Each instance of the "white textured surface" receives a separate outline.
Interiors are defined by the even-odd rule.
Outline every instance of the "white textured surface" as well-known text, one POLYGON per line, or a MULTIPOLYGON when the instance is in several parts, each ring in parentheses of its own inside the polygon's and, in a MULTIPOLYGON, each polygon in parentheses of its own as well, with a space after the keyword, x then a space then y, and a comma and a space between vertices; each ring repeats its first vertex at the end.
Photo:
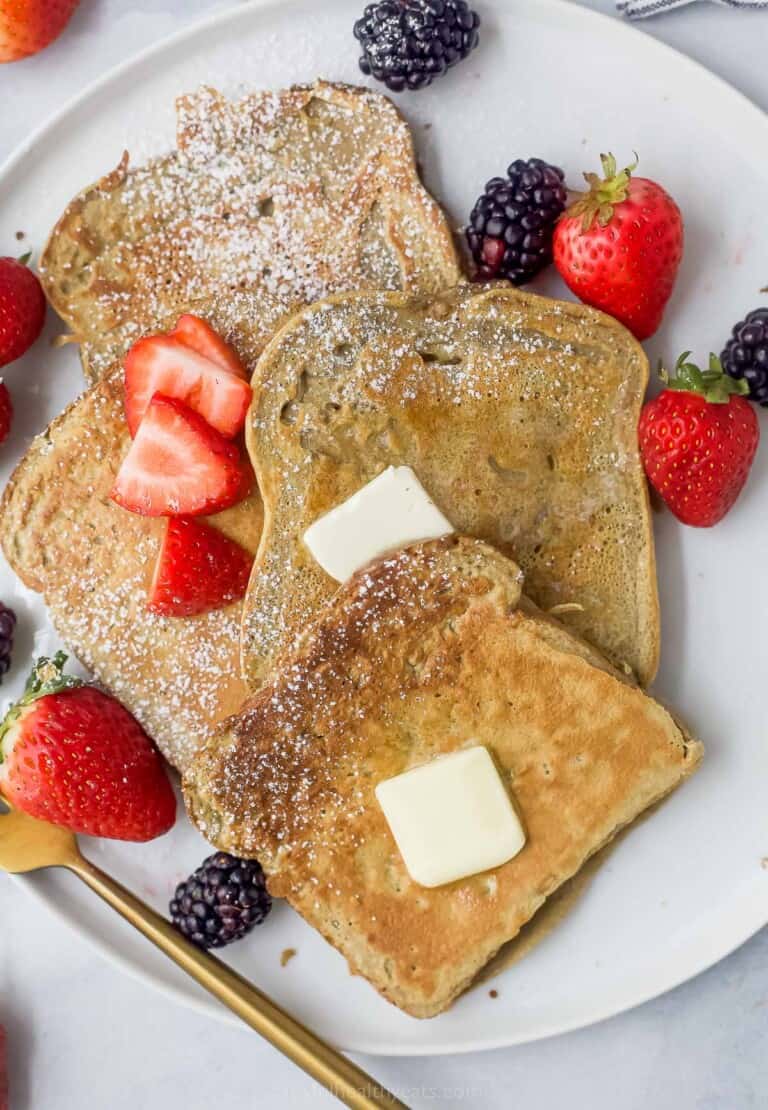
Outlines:
MULTIPOLYGON (((219 1102, 233 1109, 276 1106, 281 1099, 301 1108, 333 1104, 252 1035, 215 1024, 179 1007, 122 976, 0 879, 0 1017, 10 1028, 15 1110, 195 1109, 219 1102)), ((523 1048, 458 1058, 364 1061, 371 1071, 414 1106, 460 1105, 548 1110, 566 1104, 609 1110, 737 1110, 768 1105, 768 1071, 765 1060, 768 1007, 768 933, 764 932, 723 964, 664 998, 593 1029, 523 1048)), ((0 159, 65 98, 116 62, 215 5, 205 0, 84 0, 65 38, 37 59, 0 70, 2 102, 14 110, 0 113, 0 159)), ((704 62, 768 107, 768 77, 763 64, 768 15, 734 13, 704 5, 646 24, 639 33, 653 33, 704 62)), ((610 11, 611 0, 593 0, 592 7, 610 11)))

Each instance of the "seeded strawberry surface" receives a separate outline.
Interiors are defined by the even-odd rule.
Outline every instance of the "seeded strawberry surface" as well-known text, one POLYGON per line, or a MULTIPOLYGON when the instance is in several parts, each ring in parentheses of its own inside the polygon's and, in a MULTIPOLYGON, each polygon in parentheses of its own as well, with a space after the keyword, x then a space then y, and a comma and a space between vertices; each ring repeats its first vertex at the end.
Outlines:
POLYGON ((590 187, 557 224, 554 237, 554 259, 561 276, 573 293, 586 303, 611 315, 622 323, 640 340, 648 338, 658 329, 673 289, 683 255, 684 235, 682 216, 673 198, 656 182, 632 175, 633 166, 617 173, 614 157, 603 155, 604 180, 593 174, 585 175, 590 187))
POLYGON ((76 833, 141 842, 166 833, 175 821, 176 799, 159 756, 143 729, 119 702, 95 688, 82 685, 40 697, 24 708, 5 734, 2 744, 3 761, 0 765, 0 788, 11 804, 37 818, 68 827, 76 833))
POLYGON ((42 288, 35 274, 24 263, 11 258, 0 258, 0 367, 20 358, 38 338, 44 323, 46 303, 42 288))
POLYGON ((12 62, 36 53, 50 44, 63 30, 80 0, 7 0, 0 4, 0 63, 12 62))
POLYGON ((759 426, 754 408, 742 395, 727 393, 736 387, 722 373, 719 362, 713 356, 710 371, 702 375, 698 368, 685 362, 684 355, 677 367, 678 374, 693 372, 692 382, 697 383, 704 393, 682 388, 680 379, 673 379, 668 388, 644 406, 639 425, 639 437, 642 459, 649 480, 671 510, 683 523, 700 527, 709 527, 719 522, 732 507, 746 483, 759 443, 759 426))

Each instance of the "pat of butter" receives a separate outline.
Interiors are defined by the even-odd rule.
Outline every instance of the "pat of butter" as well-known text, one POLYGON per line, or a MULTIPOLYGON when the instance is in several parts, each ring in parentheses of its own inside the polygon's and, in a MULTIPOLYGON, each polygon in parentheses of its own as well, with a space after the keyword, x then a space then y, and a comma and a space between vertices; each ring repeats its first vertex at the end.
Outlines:
POLYGON ((390 467, 344 502, 320 518, 305 531, 303 539, 313 556, 328 574, 340 582, 346 581, 355 571, 377 557, 416 542, 440 537, 453 531, 452 525, 434 504, 410 467, 390 467))
POLYGON ((518 854, 527 840, 524 831, 487 747, 477 746, 449 754, 380 783, 375 792, 409 873, 414 881, 425 887, 435 887, 500 866, 518 854))

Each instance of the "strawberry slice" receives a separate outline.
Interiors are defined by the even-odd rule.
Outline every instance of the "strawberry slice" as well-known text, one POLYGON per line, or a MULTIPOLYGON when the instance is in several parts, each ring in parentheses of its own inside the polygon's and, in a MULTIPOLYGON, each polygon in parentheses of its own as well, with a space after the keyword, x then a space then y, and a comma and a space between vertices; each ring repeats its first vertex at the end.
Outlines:
POLYGON ((238 377, 248 380, 247 370, 232 347, 224 341, 206 321, 192 314, 184 314, 179 319, 174 329, 168 334, 202 356, 238 377))
POLYGON ((201 515, 216 512, 232 505, 246 496, 253 483, 253 476, 236 445, 225 439, 198 414, 176 399, 158 394, 152 398, 132 444, 122 463, 110 495, 115 502, 130 511, 147 516, 201 515))
POLYGON ((244 597, 254 559, 250 553, 215 528, 191 518, 180 517, 169 521, 156 566, 147 607, 151 611, 166 617, 188 617, 224 607, 244 597))
POLYGON ((125 410, 130 433, 135 437, 140 423, 153 396, 157 393, 176 398, 201 415, 210 425, 227 438, 235 436, 243 426, 252 395, 249 384, 171 336, 152 336, 136 341, 125 358, 125 410))

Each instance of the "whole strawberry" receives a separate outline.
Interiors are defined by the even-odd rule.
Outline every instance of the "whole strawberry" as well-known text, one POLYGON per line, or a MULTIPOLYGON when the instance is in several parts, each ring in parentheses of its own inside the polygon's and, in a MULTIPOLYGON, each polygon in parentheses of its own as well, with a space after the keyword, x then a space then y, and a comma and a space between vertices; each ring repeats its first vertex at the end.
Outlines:
POLYGON ((743 395, 748 392, 747 382, 735 380, 724 374, 719 358, 711 354, 708 371, 702 371, 688 360, 690 352, 685 352, 678 361, 673 379, 662 373, 666 387, 657 398, 646 403, 641 414, 639 433, 641 456, 649 480, 674 514, 684 523, 699 527, 709 527, 719 522, 734 504, 746 482, 759 442, 759 427, 755 411, 743 395))
POLYGON ((80 0, 6 0, 0 3, 0 63, 14 61, 38 52, 50 44, 63 30, 80 0))
POLYGON ((618 172, 615 157, 601 154, 604 179, 595 174, 584 174, 590 188, 570 206, 556 227, 554 237, 554 261, 565 283, 582 301, 611 315, 622 323, 640 340, 646 339, 657 330, 672 292, 683 253, 684 235, 682 216, 676 203, 663 188, 651 180, 632 176, 637 163, 618 172))
POLYGON ((26 264, 29 256, 19 260, 8 257, 0 257, 0 368, 22 356, 39 336, 44 323, 46 302, 40 283, 35 275, 26 264))
POLYGON ((145 841, 166 833, 175 822, 176 803, 174 792, 159 756, 143 729, 125 708, 112 697, 63 672, 66 654, 59 652, 53 660, 41 658, 33 670, 22 698, 8 713, 0 729, 0 792, 12 805, 38 819, 64 826, 77 833, 129 841, 145 841))
POLYGON ((0 378, 0 444, 6 439, 10 431, 13 418, 13 407, 11 398, 8 389, 4 382, 0 378))

